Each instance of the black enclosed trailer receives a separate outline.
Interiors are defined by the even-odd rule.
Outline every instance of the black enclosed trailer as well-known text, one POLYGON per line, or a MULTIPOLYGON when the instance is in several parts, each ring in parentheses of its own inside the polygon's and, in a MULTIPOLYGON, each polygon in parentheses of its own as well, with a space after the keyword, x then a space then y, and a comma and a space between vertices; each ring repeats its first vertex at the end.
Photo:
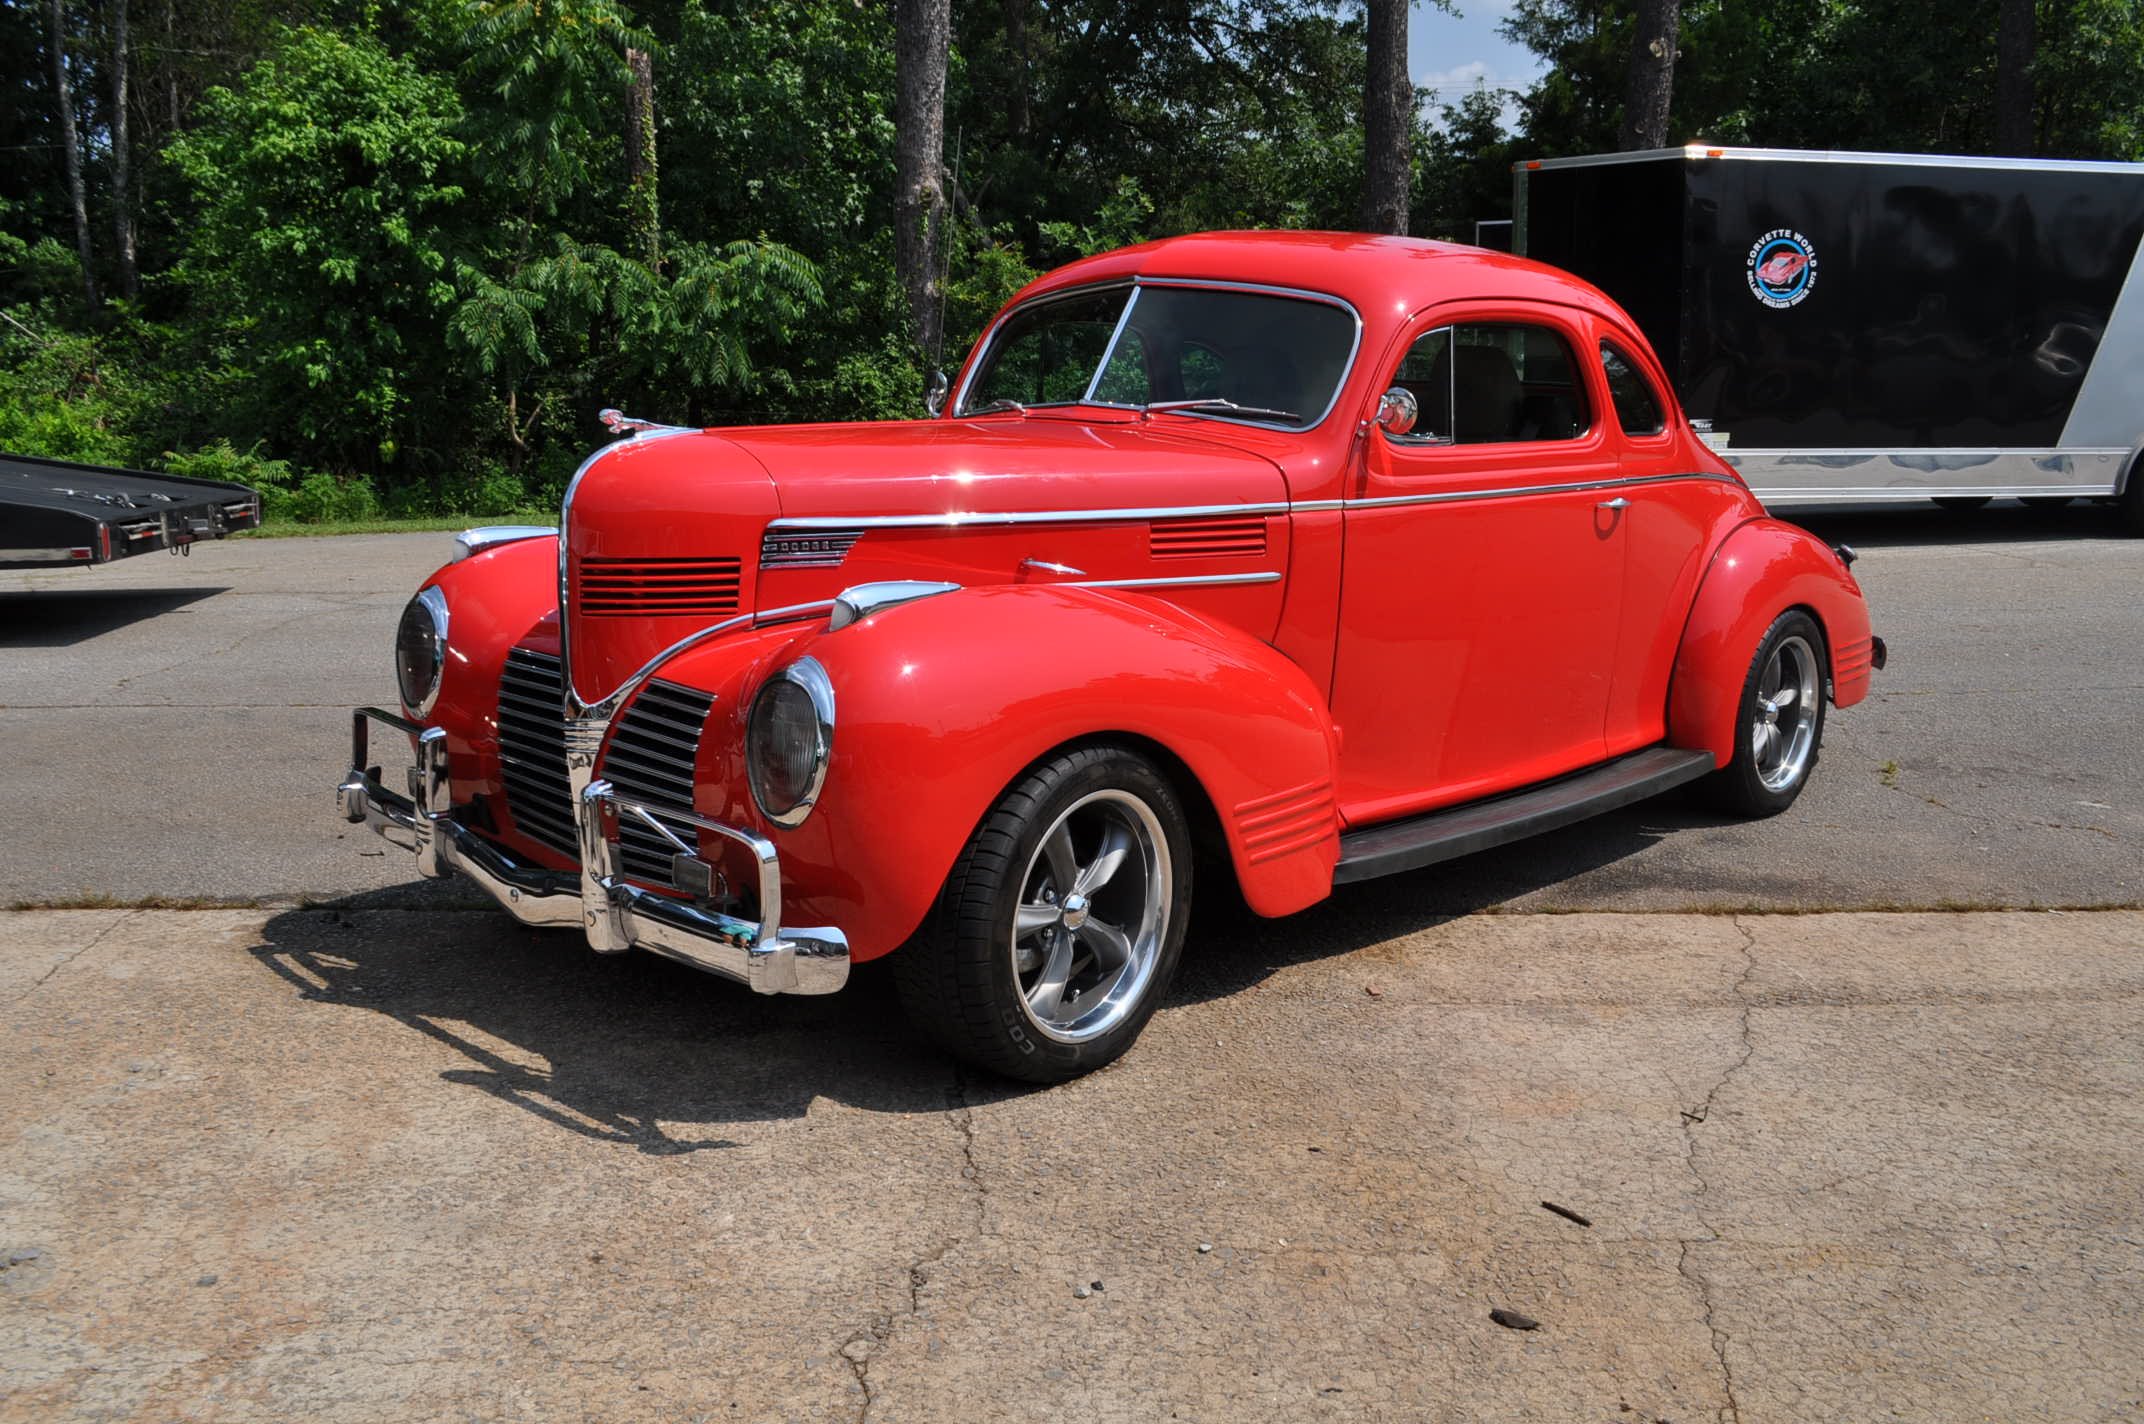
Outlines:
POLYGON ((1588 278, 1632 313, 1666 364, 1686 408, 1768 504, 1895 501, 1904 498, 2120 496, 2134 480, 2144 427, 2144 165, 1692 146, 1677 149, 1530 162, 1515 166, 1516 250, 1588 278))
POLYGON ((256 491, 238 484, 126 470, 0 453, 0 568, 89 565, 158 550, 185 551, 192 543, 259 526, 261 503, 256 491))

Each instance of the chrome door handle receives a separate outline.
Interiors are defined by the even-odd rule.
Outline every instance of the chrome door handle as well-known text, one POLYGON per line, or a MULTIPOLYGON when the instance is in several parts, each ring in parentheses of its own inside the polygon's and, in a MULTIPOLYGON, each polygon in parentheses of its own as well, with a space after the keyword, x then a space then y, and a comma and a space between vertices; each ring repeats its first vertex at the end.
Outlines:
POLYGON ((1617 497, 1599 504, 1596 508, 1615 511, 1620 511, 1629 507, 1629 499, 1622 497, 1617 497))

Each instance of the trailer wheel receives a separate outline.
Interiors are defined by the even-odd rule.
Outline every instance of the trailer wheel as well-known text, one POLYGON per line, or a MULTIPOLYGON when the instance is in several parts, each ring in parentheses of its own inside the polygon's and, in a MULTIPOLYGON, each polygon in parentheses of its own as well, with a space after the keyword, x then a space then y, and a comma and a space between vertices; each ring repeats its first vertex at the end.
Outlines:
POLYGON ((1788 610, 1772 622, 1753 657, 1738 706, 1734 754, 1727 764, 1697 784, 1702 795, 1723 809, 1750 817, 1774 816, 1794 804, 1818 759, 1825 713, 1826 654, 1824 636, 1814 617, 1800 610, 1788 610))
POLYGON ((2140 457, 2131 467, 2124 489, 2116 501, 2117 514, 2122 526, 2133 535, 2144 536, 2144 457, 2140 457))
POLYGON ((1130 1047, 1165 993, 1181 953, 1191 900, 1191 843, 1182 802, 1170 782, 1146 760, 1120 747, 1091 747, 1072 750, 1043 763, 1004 796, 982 823, 949 876, 925 931, 893 956, 899 993, 912 1020, 955 1056, 1011 1077, 1044 1083, 1063 1081, 1108 1064, 1130 1047))

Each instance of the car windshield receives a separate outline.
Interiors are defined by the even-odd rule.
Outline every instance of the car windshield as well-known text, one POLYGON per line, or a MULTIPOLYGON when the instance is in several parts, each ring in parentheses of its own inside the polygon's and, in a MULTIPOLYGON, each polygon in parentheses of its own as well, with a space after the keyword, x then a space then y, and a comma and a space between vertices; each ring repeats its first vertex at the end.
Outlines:
POLYGON ((1317 423, 1330 408, 1347 369, 1356 341, 1356 321, 1350 310, 1326 301, 1225 289, 1142 285, 1085 292, 1032 304, 1013 313, 998 327, 961 404, 962 415, 1084 403, 1139 408, 1157 414, 1224 419, 1301 429, 1317 423))

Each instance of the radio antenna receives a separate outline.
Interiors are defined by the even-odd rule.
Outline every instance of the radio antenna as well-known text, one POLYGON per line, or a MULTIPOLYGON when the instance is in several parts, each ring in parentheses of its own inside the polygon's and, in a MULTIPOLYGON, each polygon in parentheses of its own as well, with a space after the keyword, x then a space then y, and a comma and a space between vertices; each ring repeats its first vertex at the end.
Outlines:
POLYGON ((947 195, 947 213, 941 232, 941 266, 938 296, 938 313, 931 364, 933 370, 942 370, 945 341, 945 326, 948 306, 947 287, 949 282, 952 244, 951 231, 958 216, 958 199, 964 142, 964 128, 957 128, 953 174, 953 192, 947 195))

